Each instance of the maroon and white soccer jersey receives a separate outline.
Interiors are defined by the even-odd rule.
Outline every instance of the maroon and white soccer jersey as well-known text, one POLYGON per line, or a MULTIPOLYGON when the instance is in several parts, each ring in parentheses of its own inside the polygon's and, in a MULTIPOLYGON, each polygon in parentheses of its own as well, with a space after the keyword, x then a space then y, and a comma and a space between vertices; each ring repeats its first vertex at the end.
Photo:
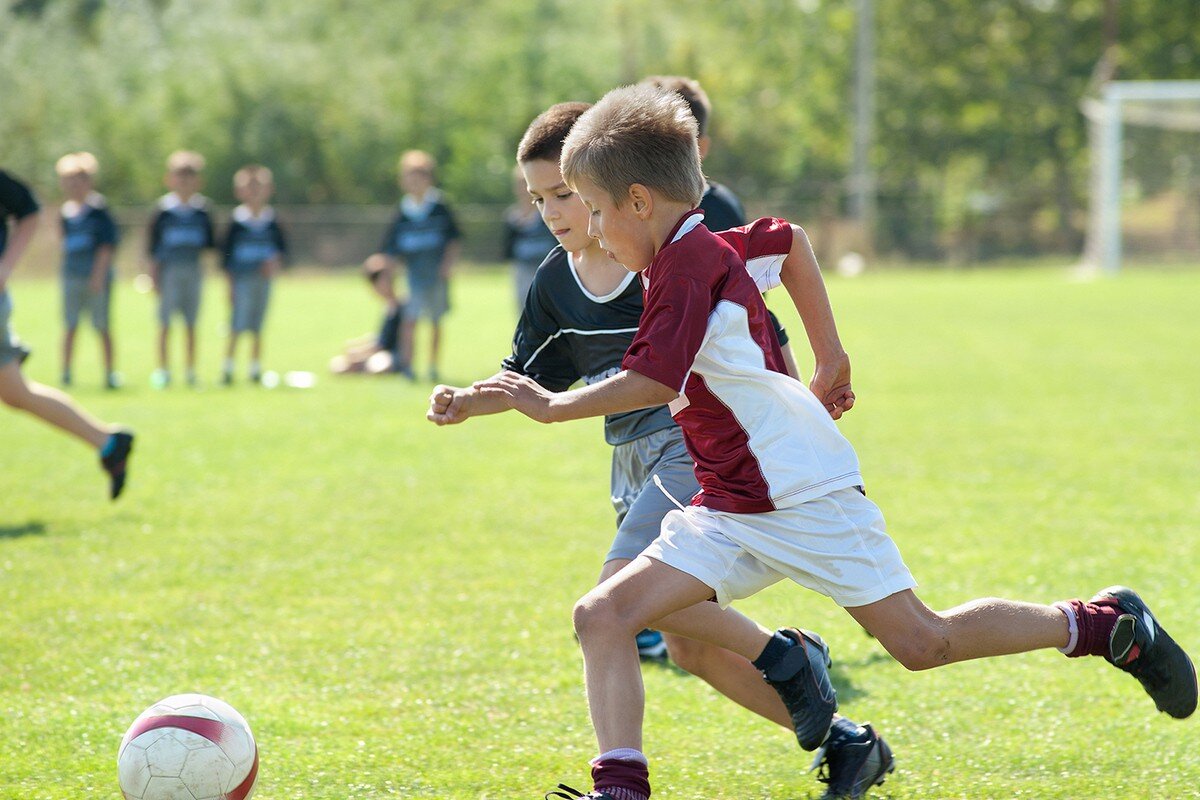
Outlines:
POLYGON ((792 228, 782 219, 766 219, 716 235, 703 226, 700 212, 691 212, 680 220, 668 241, 641 275, 646 295, 639 330, 621 365, 680 391, 680 397, 669 408, 683 430, 701 488, 691 504, 725 512, 759 513, 795 505, 862 482, 857 457, 822 405, 804 385, 788 376, 760 293, 779 284, 780 268, 792 244, 792 228))

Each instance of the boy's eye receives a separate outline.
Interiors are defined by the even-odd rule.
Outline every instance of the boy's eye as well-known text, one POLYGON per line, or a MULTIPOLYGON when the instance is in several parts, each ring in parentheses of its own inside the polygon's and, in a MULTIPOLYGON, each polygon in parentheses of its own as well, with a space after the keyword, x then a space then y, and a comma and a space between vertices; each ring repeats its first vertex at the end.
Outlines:
POLYGON ((564 192, 566 193, 556 194, 557 199, 564 200, 568 199, 574 195, 574 192, 564 192))
POLYGON ((540 197, 533 197, 530 202, 535 206, 539 206, 545 201, 540 197))

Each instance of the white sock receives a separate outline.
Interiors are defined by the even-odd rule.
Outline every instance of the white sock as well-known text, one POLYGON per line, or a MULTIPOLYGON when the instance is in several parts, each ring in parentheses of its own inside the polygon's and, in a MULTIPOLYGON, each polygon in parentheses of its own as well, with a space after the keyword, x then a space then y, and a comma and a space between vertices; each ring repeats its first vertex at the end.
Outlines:
POLYGON ((1079 637, 1078 622, 1074 611, 1069 604, 1062 602, 1052 604, 1057 608, 1066 616, 1069 628, 1069 639, 1067 645, 1057 649, 1061 652, 1068 655, 1072 653, 1077 646, 1079 637))
POLYGON ((648 765, 648 759, 642 752, 634 748, 619 748, 601 754, 591 761, 590 763, 594 765, 600 761, 609 760, 622 760, 633 761, 648 765))

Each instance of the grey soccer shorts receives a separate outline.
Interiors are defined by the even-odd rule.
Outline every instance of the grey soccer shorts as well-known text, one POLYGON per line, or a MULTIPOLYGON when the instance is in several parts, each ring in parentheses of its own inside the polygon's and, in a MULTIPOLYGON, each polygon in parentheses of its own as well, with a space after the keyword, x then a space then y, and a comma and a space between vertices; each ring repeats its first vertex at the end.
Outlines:
POLYGON ((258 333, 262 329, 270 294, 271 280, 259 272, 234 276, 232 288, 232 311, 231 330, 236 333, 247 331, 258 333))
POLYGON ((6 289, 0 292, 0 367, 4 367, 9 363, 22 357, 26 352, 21 348, 17 339, 11 328, 10 322, 13 306, 10 295, 6 289))
POLYGON ((617 513, 618 531, 605 561, 634 558, 659 536, 662 520, 668 512, 677 508, 672 498, 685 506, 700 489, 694 471, 694 463, 685 447, 681 428, 672 426, 613 448, 610 498, 617 513), (671 498, 653 481, 656 475, 671 498))
POLYGON ((200 266, 164 266, 160 274, 160 299, 158 315, 159 324, 165 327, 170 324, 171 316, 177 312, 182 315, 188 327, 194 327, 197 320, 201 294, 202 276, 200 266))
POLYGON ((111 276, 107 278, 101 291, 93 293, 90 289, 90 278, 72 275, 63 277, 63 320, 66 327, 73 330, 78 326, 82 311, 87 308, 93 327, 100 332, 106 332, 109 327, 109 313, 112 281, 111 276))

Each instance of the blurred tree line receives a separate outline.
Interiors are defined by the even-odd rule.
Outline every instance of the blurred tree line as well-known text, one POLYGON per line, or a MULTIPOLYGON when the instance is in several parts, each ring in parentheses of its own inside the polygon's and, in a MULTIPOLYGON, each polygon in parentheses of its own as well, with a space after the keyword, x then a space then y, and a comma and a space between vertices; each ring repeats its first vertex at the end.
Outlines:
MULTIPOLYGON (((177 147, 199 150, 209 158, 208 194, 229 202, 228 177, 242 164, 257 160, 275 169, 280 203, 384 203, 396 200, 395 161, 404 148, 426 148, 439 158, 443 187, 460 203, 508 202, 514 146, 531 117, 555 101, 596 99, 609 88, 653 74, 686 74, 699 78, 714 102, 713 147, 705 171, 734 187, 753 210, 786 212, 801 220, 841 216, 851 151, 855 10, 854 0, 607 0, 13 0, 0 16, 0 163, 47 189, 53 184, 53 161, 68 150, 91 149, 103 163, 102 187, 115 203, 145 203, 160 193, 164 158, 177 147)), ((872 155, 880 197, 875 243, 883 249, 919 257, 942 256, 969 240, 976 256, 1079 247, 1087 182, 1086 126, 1078 107, 1104 46, 1104 0, 876 0, 876 139, 872 155)), ((1119 79, 1200 78, 1200 4, 1192 0, 1144 0, 1118 4, 1119 79)))

